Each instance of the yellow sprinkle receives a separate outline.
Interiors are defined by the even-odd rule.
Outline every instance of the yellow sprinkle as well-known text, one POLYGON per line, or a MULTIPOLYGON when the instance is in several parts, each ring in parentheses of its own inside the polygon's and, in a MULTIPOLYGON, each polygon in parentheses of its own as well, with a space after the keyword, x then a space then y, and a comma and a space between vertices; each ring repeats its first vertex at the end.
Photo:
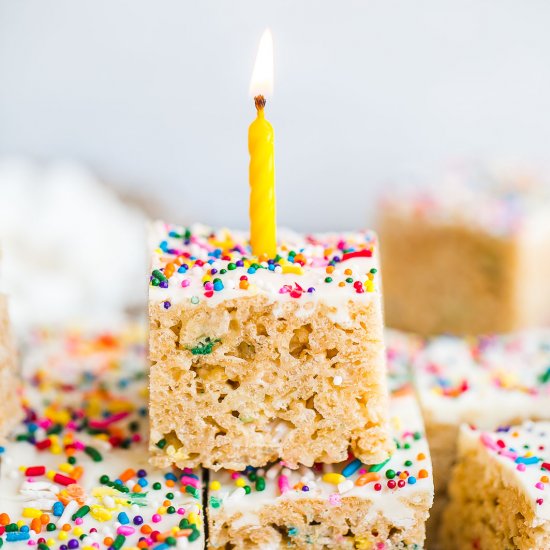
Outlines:
POLYGON ((243 478, 239 478, 235 481, 235 485, 238 487, 244 487, 246 484, 245 480, 243 478))
POLYGON ((22 515, 27 518, 36 518, 41 516, 43 512, 39 509, 26 507, 27 508, 23 508, 22 515))
POLYGON ((99 505, 92 505, 91 510, 91 514, 93 518, 99 521, 109 521, 112 517, 112 513, 111 513, 105 508, 99 505))
POLYGON ((304 272, 302 267, 298 264, 290 264, 290 263, 287 265, 283 265, 282 268, 282 273, 292 273, 302 275, 304 272))
POLYGON ((25 522, 23 520, 19 520, 17 523, 18 527, 21 528, 24 524, 25 526, 25 522))
POLYGON ((220 482, 216 480, 217 481, 212 481, 210 484, 210 489, 216 491, 221 489, 221 484, 220 482))
POLYGON ((68 463, 63 463, 58 466, 58 468, 59 470, 65 473, 70 473, 74 470, 74 466, 68 463))
POLYGON ((163 515, 161 514, 166 514, 167 510, 167 508, 163 506, 162 506, 158 508, 157 513, 163 515))
POLYGON ((190 512, 188 517, 189 523, 197 525, 200 525, 201 521, 201 520, 200 516, 196 513, 194 512, 190 512))
POLYGON ((62 540, 66 540, 68 537, 68 535, 66 531, 61 530, 58 534, 58 539, 64 541, 62 540))
POLYGON ((55 544, 55 540, 51 538, 46 541, 46 542, 48 546, 53 546, 55 544))
POLYGON ((327 483, 330 483, 336 485, 342 482, 346 479, 343 475, 336 473, 327 473, 323 475, 322 480, 327 483))
POLYGON ((83 534, 83 530, 82 528, 77 526, 73 530, 74 535, 78 537, 83 534))
POLYGON ((57 445, 52 445, 50 448, 50 452, 53 454, 60 454, 62 453, 62 449, 61 446, 57 445))

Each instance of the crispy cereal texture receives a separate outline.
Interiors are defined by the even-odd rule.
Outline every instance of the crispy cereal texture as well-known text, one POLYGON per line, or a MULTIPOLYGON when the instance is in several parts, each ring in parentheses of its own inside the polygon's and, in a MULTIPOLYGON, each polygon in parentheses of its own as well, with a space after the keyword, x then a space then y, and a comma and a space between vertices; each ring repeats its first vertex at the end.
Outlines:
POLYGON ((464 334, 477 334, 506 332, 547 322, 550 309, 550 294, 546 291, 550 275, 550 263, 546 259, 550 243, 550 235, 542 235, 528 239, 520 236, 498 237, 466 225, 437 224, 412 216, 386 212, 381 215, 380 236, 387 326, 426 335, 443 333, 464 334))
POLYGON ((16 354, 8 315, 7 300, 5 296, 0 293, 0 441, 3 441, 10 431, 22 416, 23 413, 19 399, 18 387, 19 383, 16 372, 16 354))
POLYGON ((474 548, 482 550, 503 549, 538 550, 550 548, 550 525, 548 521, 542 521, 535 516, 533 508, 524 495, 517 487, 504 483, 502 467, 497 461, 491 459, 483 447, 479 445, 466 451, 460 458, 454 469, 449 488, 450 503, 445 510, 441 536, 443 548, 450 550, 460 550, 474 548))
POLYGON ((314 462, 341 462, 348 457, 348 448, 365 463, 377 463, 386 458, 393 447, 387 424, 387 404, 384 350, 382 340, 382 317, 378 300, 349 303, 350 325, 343 326, 331 319, 332 309, 321 303, 310 303, 311 315, 304 316, 295 302, 284 301, 275 305, 264 297, 253 296, 223 301, 213 307, 204 302, 196 306, 175 304, 167 311, 161 304, 150 304, 150 403, 152 464, 162 467, 173 463, 180 467, 204 466, 210 468, 244 469, 247 465, 262 466, 280 457, 292 465, 303 464, 310 467, 314 462), (334 385, 335 375, 342 376, 342 385, 334 385))
POLYGON ((372 500, 356 497, 343 497, 341 503, 336 508, 325 500, 309 499, 280 500, 276 504, 263 506, 259 515, 260 525, 240 525, 241 512, 231 514, 217 513, 213 518, 209 516, 209 544, 211 548, 220 549, 249 550, 261 548, 290 548, 306 550, 376 548, 375 544, 384 541, 384 549, 410 549, 423 547, 425 532, 425 522, 429 514, 431 499, 427 497, 410 502, 403 498, 403 505, 409 508, 410 516, 406 527, 394 525, 391 520, 378 510, 373 510, 372 500))

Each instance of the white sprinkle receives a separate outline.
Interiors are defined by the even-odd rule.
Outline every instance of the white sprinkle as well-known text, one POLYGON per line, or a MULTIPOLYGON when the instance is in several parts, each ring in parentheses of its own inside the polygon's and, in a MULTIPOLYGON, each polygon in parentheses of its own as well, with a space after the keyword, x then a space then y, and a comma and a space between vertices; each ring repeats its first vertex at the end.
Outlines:
POLYGON ((340 386, 342 384, 343 380, 342 376, 336 375, 338 376, 334 376, 333 380, 333 384, 336 386, 340 386))
POLYGON ((246 492, 244 488, 240 487, 238 487, 230 494, 227 500, 232 500, 230 501, 238 500, 242 499, 246 494, 246 492))
POLYGON ((348 479, 338 484, 338 490, 340 494, 342 494, 348 492, 352 489, 354 485, 353 481, 352 481, 348 479))

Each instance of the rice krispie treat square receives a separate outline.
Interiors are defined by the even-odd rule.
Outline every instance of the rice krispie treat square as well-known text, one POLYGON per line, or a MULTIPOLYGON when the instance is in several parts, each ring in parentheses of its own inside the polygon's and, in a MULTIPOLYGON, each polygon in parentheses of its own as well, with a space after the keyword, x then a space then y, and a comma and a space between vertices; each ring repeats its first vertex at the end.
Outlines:
POLYGON ((494 432, 479 431, 465 426, 461 429, 458 462, 453 471, 449 489, 450 502, 444 513, 442 532, 443 547, 449 550, 477 549, 481 550, 515 548, 522 550, 538 550, 550 548, 550 500, 549 496, 550 462, 550 422, 527 422, 522 425, 501 428, 494 432))
POLYGON ((433 486, 429 452, 418 407, 411 392, 401 392, 391 400, 391 409, 393 434, 397 442, 397 449, 390 459, 378 464, 366 465, 353 457, 338 465, 317 464, 312 468, 288 469, 284 463, 278 462, 266 468, 248 468, 241 472, 227 471, 211 472, 207 511, 210 547, 243 550, 259 548, 338 549, 362 549, 381 548, 388 549, 423 548, 425 524, 433 498, 433 486))
POLYGON ((149 307, 150 329, 150 402, 152 463, 159 466, 197 467, 242 469, 249 465, 259 467, 281 458, 291 465, 342 462, 351 450, 360 460, 371 463, 386 459, 393 447, 387 424, 387 401, 381 296, 379 285, 376 235, 371 232, 301 236, 290 232, 282 233, 276 258, 252 257, 247 239, 242 233, 196 226, 185 228, 160 223, 156 225, 157 248, 153 255, 149 307))
POLYGON ((486 430, 492 430, 501 426, 535 419, 550 420, 550 331, 545 328, 506 335, 474 338, 434 337, 427 340, 395 331, 387 331, 388 368, 392 379, 408 379, 415 385, 423 414, 433 463, 436 498, 428 524, 428 542, 435 544, 442 512, 447 502, 447 486, 456 457, 459 426, 464 423, 486 430))
POLYGON ((457 193, 442 185, 438 190, 399 195, 383 202, 380 208, 379 226, 384 279, 386 321, 390 327, 422 334, 479 334, 511 331, 548 323, 550 319, 550 295, 547 291, 547 282, 550 277, 550 263, 547 259, 550 248, 550 201, 534 192, 522 190, 490 190, 461 188, 457 193))
POLYGON ((2 294, 0 294, 0 441, 1 443, 24 413, 19 398, 19 381, 16 370, 17 368, 17 357, 10 324, 9 320, 7 298, 2 294))

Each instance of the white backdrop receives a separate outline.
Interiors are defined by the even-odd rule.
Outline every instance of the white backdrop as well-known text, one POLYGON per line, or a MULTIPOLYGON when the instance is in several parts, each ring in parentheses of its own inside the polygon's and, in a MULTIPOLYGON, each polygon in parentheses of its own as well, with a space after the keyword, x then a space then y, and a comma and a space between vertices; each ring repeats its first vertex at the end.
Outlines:
POLYGON ((151 195, 170 218, 246 227, 248 193, 246 136, 254 111, 247 89, 259 38, 266 25, 272 28, 275 41, 275 94, 266 111, 275 128, 279 223, 301 229, 322 229, 364 225, 378 187, 390 181, 425 178, 462 159, 513 159, 545 168, 550 150, 550 2, 543 0, 339 0, 159 0, 0 0, 0 155, 25 155, 40 159, 71 158, 88 164, 102 177, 135 194, 151 195))

